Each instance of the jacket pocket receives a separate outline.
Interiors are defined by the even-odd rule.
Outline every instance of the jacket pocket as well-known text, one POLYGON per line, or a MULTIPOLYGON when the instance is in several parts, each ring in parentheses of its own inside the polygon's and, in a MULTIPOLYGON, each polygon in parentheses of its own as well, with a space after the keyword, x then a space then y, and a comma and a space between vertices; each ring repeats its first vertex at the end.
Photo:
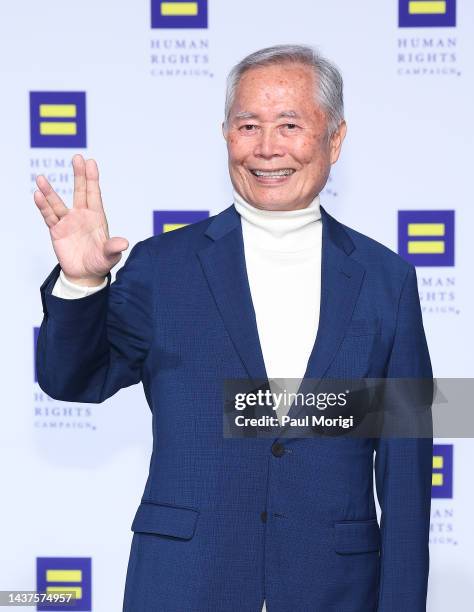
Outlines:
POLYGON ((133 532, 158 534, 188 540, 192 538, 194 534, 199 511, 191 508, 182 507, 148 501, 142 501, 135 515, 131 528, 133 532))
POLYGON ((376 518, 372 519, 359 521, 339 521, 334 523, 334 541, 335 551, 340 554, 349 554, 380 551, 380 529, 376 518))

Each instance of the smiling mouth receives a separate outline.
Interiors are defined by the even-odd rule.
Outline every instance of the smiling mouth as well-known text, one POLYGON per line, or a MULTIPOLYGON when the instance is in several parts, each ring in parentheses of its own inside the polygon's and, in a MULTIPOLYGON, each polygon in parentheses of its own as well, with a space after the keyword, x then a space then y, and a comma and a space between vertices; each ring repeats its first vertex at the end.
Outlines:
POLYGON ((271 178, 275 177, 276 178, 289 176, 293 174, 296 170, 289 168, 283 168, 285 169, 270 170, 266 170, 250 169, 250 171, 255 177, 271 178))

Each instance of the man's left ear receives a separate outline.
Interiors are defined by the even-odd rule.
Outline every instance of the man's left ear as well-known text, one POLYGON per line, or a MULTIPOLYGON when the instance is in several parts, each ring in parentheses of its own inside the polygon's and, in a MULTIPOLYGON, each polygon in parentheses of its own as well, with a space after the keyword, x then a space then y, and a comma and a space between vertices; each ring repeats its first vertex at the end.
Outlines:
POLYGON ((347 129, 347 123, 343 120, 339 125, 337 129, 331 137, 330 142, 330 159, 332 165, 338 160, 340 153, 343 141, 346 135, 347 129))

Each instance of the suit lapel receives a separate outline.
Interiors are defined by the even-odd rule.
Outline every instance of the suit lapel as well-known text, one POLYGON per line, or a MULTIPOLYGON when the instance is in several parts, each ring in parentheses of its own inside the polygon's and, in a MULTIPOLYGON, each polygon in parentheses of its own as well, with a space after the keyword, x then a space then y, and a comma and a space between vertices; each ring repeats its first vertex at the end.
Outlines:
MULTIPOLYGON (((355 247, 352 241, 341 224, 332 217, 321 206, 321 211, 323 227, 322 232, 321 288, 320 313, 317 335, 306 368, 304 379, 319 379, 324 378, 343 340, 350 322, 360 291, 365 273, 365 268, 350 256, 355 247)), ((293 405, 288 413, 290 417, 297 416, 303 407, 293 405)), ((310 390, 314 391, 314 385, 308 384, 303 380, 299 390, 303 392, 310 390)))
POLYGON ((322 378, 325 374, 338 348, 344 337, 352 316, 362 283, 366 268, 348 256, 355 249, 349 237, 338 223, 324 211, 322 215, 323 219, 320 316, 317 336, 308 361, 305 377, 322 378))
POLYGON ((256 319, 247 274, 240 218, 233 205, 215 217, 205 234, 213 240, 212 244, 197 252, 202 268, 226 328, 248 374, 251 379, 267 379, 264 361, 258 334, 256 319))

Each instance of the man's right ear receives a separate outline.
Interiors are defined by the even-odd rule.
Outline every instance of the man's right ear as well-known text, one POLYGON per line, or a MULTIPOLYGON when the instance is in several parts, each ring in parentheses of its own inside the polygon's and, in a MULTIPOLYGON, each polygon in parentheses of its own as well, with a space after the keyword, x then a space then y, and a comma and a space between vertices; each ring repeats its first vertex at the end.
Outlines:
POLYGON ((225 140, 227 141, 227 136, 226 123, 227 122, 223 121, 221 126, 223 135, 225 140))

